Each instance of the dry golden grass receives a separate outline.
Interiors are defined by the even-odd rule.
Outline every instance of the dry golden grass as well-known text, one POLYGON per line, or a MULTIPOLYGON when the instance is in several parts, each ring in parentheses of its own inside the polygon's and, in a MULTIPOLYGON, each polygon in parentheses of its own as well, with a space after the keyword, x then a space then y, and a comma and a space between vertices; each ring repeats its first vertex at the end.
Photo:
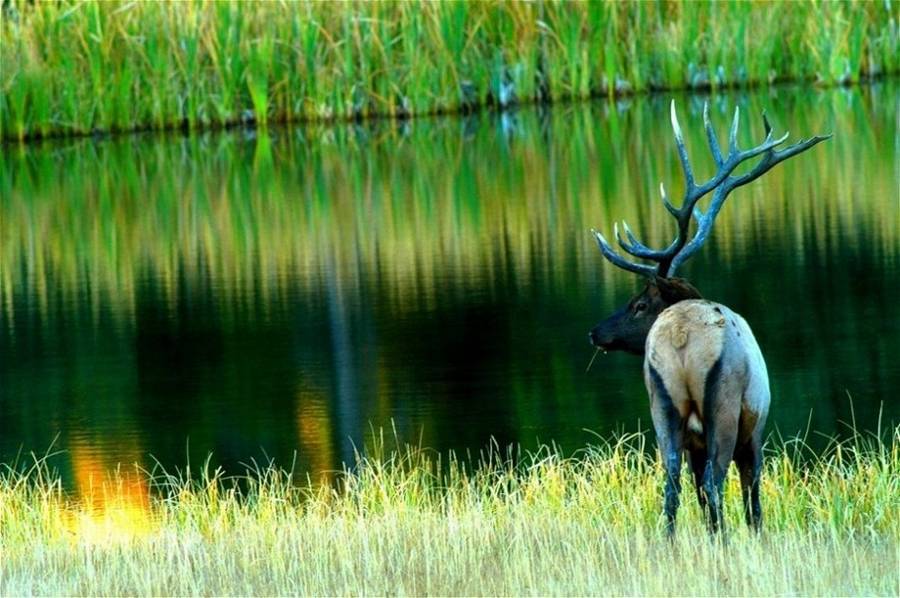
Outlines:
POLYGON ((741 510, 736 477, 728 480, 726 542, 709 539, 690 490, 685 491, 675 543, 665 540, 660 513, 661 467, 643 448, 644 437, 632 436, 593 448, 574 458, 563 458, 551 448, 518 459, 488 455, 472 468, 418 449, 377 450, 331 484, 300 484, 286 472, 271 467, 255 470, 238 483, 215 471, 177 475, 138 473, 139 481, 155 490, 134 493, 135 476, 118 473, 89 501, 71 502, 42 464, 23 472, 4 474, 0 483, 0 549, 3 559, 1 594, 156 595, 387 595, 896 595, 900 586, 900 427, 886 443, 857 436, 814 457, 795 444, 768 453, 763 480, 764 532, 757 538, 739 523, 741 510))

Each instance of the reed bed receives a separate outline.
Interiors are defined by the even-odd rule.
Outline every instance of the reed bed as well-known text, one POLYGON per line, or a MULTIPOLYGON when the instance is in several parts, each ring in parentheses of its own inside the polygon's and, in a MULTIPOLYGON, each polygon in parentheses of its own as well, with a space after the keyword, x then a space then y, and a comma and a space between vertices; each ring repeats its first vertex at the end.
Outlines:
POLYGON ((900 586, 897 564, 900 530, 900 427, 885 439, 858 434, 815 455, 799 443, 783 443, 767 453, 763 477, 764 530, 758 538, 742 525, 737 476, 732 473, 726 488, 728 532, 724 538, 709 538, 691 489, 685 489, 675 543, 666 540, 660 515, 662 467, 645 449, 641 434, 600 443, 571 458, 547 447, 526 455, 492 449, 474 463, 408 446, 386 449, 384 439, 331 483, 314 483, 272 466, 251 468, 244 477, 232 478, 213 468, 169 474, 159 471, 112 474, 91 496, 73 500, 41 459, 29 470, 10 466, 0 477, 0 546, 3 556, 2 594, 157 595, 637 595, 896 595, 900 586), (130 493, 135 475, 151 488, 150 493, 130 493))
POLYGON ((262 125, 274 121, 322 121, 380 116, 403 117, 525 102, 619 95, 656 89, 715 88, 771 84, 783 80, 814 81, 823 84, 845 84, 900 71, 896 2, 674 2, 334 2, 109 2, 12 0, 3 3, 0 30, 0 137, 10 139, 150 129, 204 129, 248 122, 262 125))

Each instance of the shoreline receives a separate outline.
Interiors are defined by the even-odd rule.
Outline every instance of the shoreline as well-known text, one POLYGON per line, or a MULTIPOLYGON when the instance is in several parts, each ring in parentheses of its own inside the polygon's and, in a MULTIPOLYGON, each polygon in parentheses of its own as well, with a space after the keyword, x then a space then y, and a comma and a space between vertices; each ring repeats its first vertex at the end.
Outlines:
MULTIPOLYGON (((397 123, 438 118, 455 118, 486 113, 501 114, 511 114, 520 109, 567 107, 579 104, 607 100, 611 102, 626 99, 657 96, 668 93, 699 95, 757 90, 763 87, 772 90, 793 86, 802 86, 810 80, 783 79, 771 84, 756 83, 747 85, 713 88, 709 86, 699 87, 663 88, 624 92, 610 96, 600 93, 585 97, 565 97, 554 100, 529 99, 502 106, 496 104, 484 103, 469 107, 463 106, 451 109, 426 111, 401 115, 386 113, 376 113, 364 116, 338 116, 318 119, 301 117, 280 119, 268 119, 264 125, 254 119, 240 120, 224 123, 207 123, 203 126, 191 128, 186 121, 161 127, 145 125, 119 130, 102 130, 83 132, 58 132, 45 135, 38 134, 28 135, 23 138, 5 137, 0 140, 0 147, 27 146, 38 146, 46 142, 85 139, 101 140, 148 134, 189 136, 231 131, 265 131, 270 128, 304 126, 334 127, 351 124, 363 124, 387 121, 397 123)), ((900 73, 892 73, 869 77, 865 77, 855 82, 824 84, 816 82, 810 85, 811 89, 823 91, 839 88, 847 89, 874 86, 887 81, 900 80, 900 73)))
POLYGON ((669 3, 553 3, 299 4, 204 4, 199 2, 102 4, 76 1, 61 6, 12 1, 4 5, 0 34, 5 50, 0 56, 0 136, 4 144, 29 143, 42 139, 105 136, 150 131, 202 131, 281 124, 357 122, 507 110, 519 106, 677 91, 700 92, 777 86, 786 82, 830 87, 853 85, 899 74, 897 10, 886 4, 792 4, 787 11, 773 11, 768 4, 669 3))

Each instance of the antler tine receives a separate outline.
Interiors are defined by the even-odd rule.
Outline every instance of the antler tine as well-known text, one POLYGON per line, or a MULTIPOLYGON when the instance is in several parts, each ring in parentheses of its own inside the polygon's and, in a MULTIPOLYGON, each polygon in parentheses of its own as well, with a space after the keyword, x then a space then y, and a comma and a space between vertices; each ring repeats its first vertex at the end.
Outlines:
POLYGON ((729 158, 739 152, 737 145, 737 135, 739 124, 739 106, 736 106, 732 123, 729 135, 729 158))
POLYGON ((704 126, 711 152, 717 166, 720 167, 723 165, 723 160, 716 135, 711 123, 708 112, 709 106, 709 101, 704 101, 703 114, 704 126))
POLYGON ((628 241, 623 240, 619 233, 618 224, 614 223, 614 233, 619 244, 626 252, 638 258, 658 261, 666 256, 666 250, 655 250, 648 247, 639 241, 623 219, 622 226, 628 241))
POLYGON ((662 201, 665 207, 672 215, 677 217, 680 211, 672 205, 668 200, 668 198, 664 186, 662 182, 660 182, 659 188, 662 201))
MULTIPOLYGON (((626 241, 622 237, 619 230, 619 226, 618 222, 614 222, 614 235, 620 247, 628 253, 634 255, 631 250, 632 246, 626 241)), ((624 220, 623 223, 624 226, 624 220)))
POLYGON ((772 128, 768 120, 765 109, 764 111, 763 109, 762 115, 763 123, 764 123, 764 127, 767 138, 769 138, 770 134, 771 134, 772 128))
POLYGON ((675 106, 675 101, 672 100, 670 106, 670 116, 676 142, 677 149, 684 174, 687 190, 690 191, 694 186, 694 182, 693 175, 686 149, 684 143, 682 132, 678 121, 675 106))
POLYGON ((632 245, 640 248, 649 249, 640 242, 633 233, 630 228, 627 224, 627 222, 623 220, 622 223, 625 233, 629 240, 632 245))
POLYGON ((653 277, 656 273, 656 268, 648 265, 634 263, 624 259, 611 247, 602 234, 597 231, 592 229, 592 234, 594 235, 600 249, 605 258, 615 265, 621 268, 644 276, 648 276, 653 277))
MULTIPOLYGON (((777 150, 773 151, 773 157, 771 165, 769 165, 755 176, 745 182, 749 182, 755 178, 762 175, 773 166, 780 162, 809 149, 814 146, 833 137, 833 134, 830 133, 826 135, 815 136, 805 141, 801 141, 780 151, 777 150)), ((739 184, 746 184, 742 180, 739 184)), ((754 174, 752 172, 747 175, 754 174)))
MULTIPOLYGON (((761 150, 761 146, 745 153, 756 155, 765 151, 763 159, 750 171, 740 176, 728 179, 719 190, 724 191, 718 201, 724 201, 725 197, 734 189, 744 185, 760 177, 777 164, 807 150, 821 142, 831 138, 832 134, 821 136, 815 136, 807 140, 801 140, 781 151, 772 149, 787 139, 788 133, 778 139, 765 144, 771 146, 766 150, 761 150)), ((711 213, 716 200, 715 197, 709 211, 711 213)))

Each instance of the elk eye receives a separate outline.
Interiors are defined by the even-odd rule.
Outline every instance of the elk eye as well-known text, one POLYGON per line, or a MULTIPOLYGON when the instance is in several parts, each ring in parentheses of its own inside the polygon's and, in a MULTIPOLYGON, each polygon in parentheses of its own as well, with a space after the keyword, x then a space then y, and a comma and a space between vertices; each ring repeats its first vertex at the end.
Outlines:
POLYGON ((634 309, 636 313, 639 313, 646 310, 648 305, 644 302, 640 302, 635 305, 634 309))

